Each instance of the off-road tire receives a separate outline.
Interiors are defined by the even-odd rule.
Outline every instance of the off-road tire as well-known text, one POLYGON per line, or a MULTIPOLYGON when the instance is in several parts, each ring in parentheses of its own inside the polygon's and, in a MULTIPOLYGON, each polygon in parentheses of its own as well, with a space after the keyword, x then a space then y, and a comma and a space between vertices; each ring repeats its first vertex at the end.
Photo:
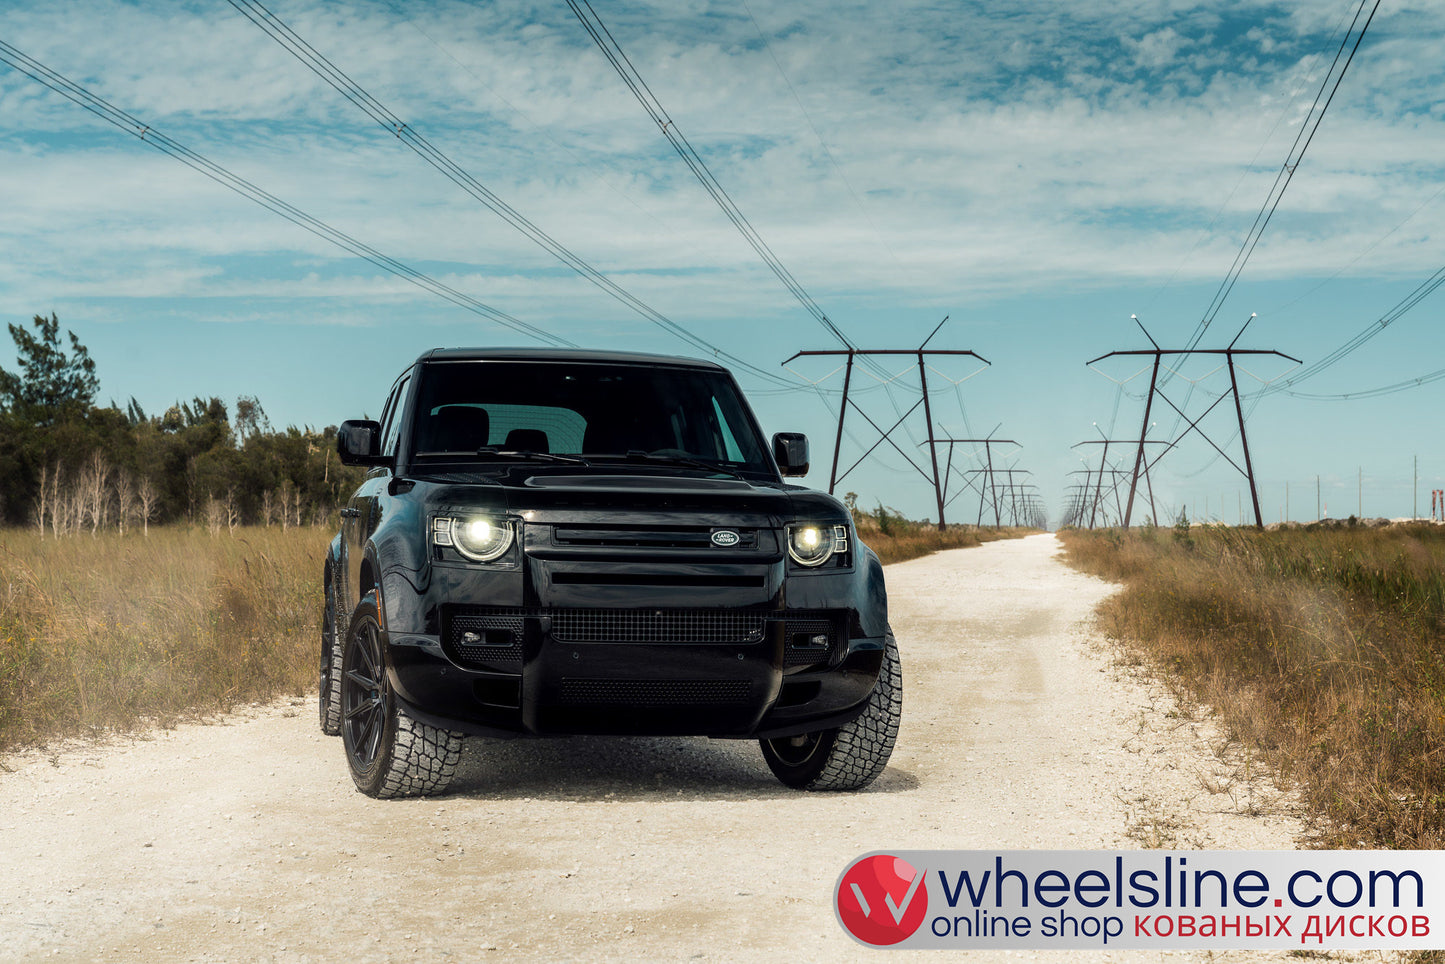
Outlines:
POLYGON ((319 666, 319 719, 321 731, 328 736, 340 735, 341 712, 340 683, 342 672, 342 641, 338 628, 336 593, 333 575, 328 561, 324 576, 325 596, 321 628, 321 644, 319 666))
POLYGON ((896 740, 902 710, 902 673, 895 640, 890 629, 886 637, 884 657, 877 682, 862 714, 844 726, 795 737, 760 741, 764 758, 777 778, 790 787, 808 790, 854 791, 865 788, 884 770, 896 740))
POLYGON ((445 792, 457 773, 463 734, 434 727, 413 718, 394 694, 386 670, 374 593, 368 593, 357 607, 346 636, 341 673, 341 730, 351 775, 358 789, 372 797, 385 798, 431 795, 445 792))

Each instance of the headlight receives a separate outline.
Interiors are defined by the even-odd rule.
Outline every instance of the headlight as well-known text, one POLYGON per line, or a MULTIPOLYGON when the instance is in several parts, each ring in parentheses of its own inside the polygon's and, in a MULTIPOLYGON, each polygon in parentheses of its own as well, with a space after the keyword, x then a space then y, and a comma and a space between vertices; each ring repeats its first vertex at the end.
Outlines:
POLYGON ((847 526, 838 525, 795 524, 788 527, 788 548, 790 557, 799 564, 808 567, 817 567, 829 560, 833 555, 847 552, 847 526))
POLYGON ((435 545, 453 547, 466 558, 480 562, 491 562, 503 555, 511 545, 514 534, 512 523, 505 520, 478 516, 465 518, 439 517, 433 520, 433 541, 435 545))

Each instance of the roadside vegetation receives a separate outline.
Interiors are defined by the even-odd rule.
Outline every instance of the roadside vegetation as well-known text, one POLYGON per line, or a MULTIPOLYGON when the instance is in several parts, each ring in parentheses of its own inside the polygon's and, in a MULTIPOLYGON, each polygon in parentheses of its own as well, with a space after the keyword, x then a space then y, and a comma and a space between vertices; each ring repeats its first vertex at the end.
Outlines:
POLYGON ((52 315, 7 327, 19 362, 13 371, 0 367, 0 528, 0 544, 0 748, 204 714, 313 687, 317 668, 321 562, 337 507, 354 490, 364 471, 341 466, 334 450, 334 429, 273 429, 257 398, 242 395, 231 412, 219 398, 178 401, 161 414, 147 415, 133 399, 124 407, 98 404, 96 365, 85 346, 52 315))
POLYGON ((96 363, 71 331, 66 346, 57 317, 35 316, 30 326, 8 325, 19 363, 13 372, 0 367, 0 525, 31 526, 57 537, 108 529, 148 531, 155 524, 177 523, 232 530, 242 525, 305 526, 327 519, 358 485, 364 471, 340 465, 334 449, 334 428, 273 428, 257 398, 241 395, 231 410, 219 397, 180 400, 159 414, 147 414, 133 398, 124 406, 98 404, 96 363))
POLYGON ((230 534, 212 535, 202 528, 156 527, 146 536, 113 530, 57 540, 30 529, 0 531, 0 749, 36 744, 58 736, 92 735, 223 711, 245 703, 313 691, 316 676, 320 613, 320 563, 331 534, 321 527, 278 527, 243 527, 230 534))
MULTIPOLYGON (((359 484, 363 471, 341 466, 334 452, 334 428, 273 430, 257 398, 242 396, 231 413, 217 397, 177 403, 160 415, 147 415, 138 404, 98 406, 96 364, 72 332, 63 340, 58 318, 35 316, 30 326, 8 325, 19 363, 13 372, 0 367, 0 750, 184 719, 315 689, 321 601, 320 567, 338 507, 359 484)), ((952 527, 945 533, 886 508, 860 513, 851 498, 861 536, 887 563, 1029 532, 952 527)))
POLYGON ((951 524, 942 532, 932 522, 909 520, 897 510, 878 505, 871 511, 858 508, 856 494, 849 492, 844 501, 852 512, 856 529, 861 540, 876 553, 883 564, 899 562, 924 556, 940 550, 971 547, 1004 538, 1018 538, 1040 530, 1023 527, 980 527, 964 524, 951 524))
POLYGON ((1445 845, 1445 530, 1425 524, 1384 528, 1318 527, 1265 531, 1219 527, 1188 527, 1062 532, 1069 559, 1078 568, 1125 585, 1099 609, 1104 631, 1136 648, 1186 695, 1213 708, 1233 738, 1261 752, 1289 783, 1297 783, 1317 817, 1313 830, 1320 846, 1436 849, 1445 845))
MULTIPOLYGON (((334 528, 278 525, 212 529, 204 526, 157 526, 148 531, 108 529, 59 537, 33 528, 0 530, 0 750, 39 744, 58 737, 91 736, 204 716, 284 695, 311 694, 316 683, 320 614, 320 563, 334 528)), ((857 515, 860 534, 886 563, 1021 534, 1026 530, 951 529, 945 533, 887 511, 857 515)))

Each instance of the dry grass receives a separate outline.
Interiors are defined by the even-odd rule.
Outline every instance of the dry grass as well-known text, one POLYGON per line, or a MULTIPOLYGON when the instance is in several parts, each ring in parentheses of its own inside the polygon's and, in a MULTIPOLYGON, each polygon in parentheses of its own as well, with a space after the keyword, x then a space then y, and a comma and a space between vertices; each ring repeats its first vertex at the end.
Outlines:
MULTIPOLYGON (((318 528, 239 528, 233 535, 179 527, 156 527, 147 537, 109 533, 42 539, 33 529, 0 531, 0 750, 66 736, 89 735, 204 715, 281 695, 311 692, 315 682, 320 612, 320 567, 331 532, 318 528)), ((886 534, 871 515, 860 514, 860 532, 885 563, 1020 534, 1026 530, 937 529, 894 516, 885 518, 886 534)))
POLYGON ((1018 538, 1039 530, 1016 527, 991 528, 966 525, 951 525, 941 533, 934 524, 907 520, 896 514, 855 511, 854 520, 860 539, 877 554, 883 564, 905 561, 946 549, 975 547, 985 542, 1006 538, 1018 538))
POLYGON ((1100 607, 1102 624, 1111 635, 1141 648, 1172 680, 1216 710, 1234 738, 1259 750, 1289 781, 1297 781, 1320 819, 1316 828, 1321 845, 1344 847, 1438 848, 1445 844, 1445 546, 1445 531, 1425 524, 1384 529, 1301 529, 1267 532, 1218 527, 1063 533, 1070 560, 1081 569, 1124 583, 1126 588, 1100 607))
POLYGON ((0 532, 0 749, 57 737, 131 728, 144 720, 161 724, 283 694, 309 691, 314 685, 320 612, 319 571, 330 533, 320 528, 244 528, 214 537, 199 529, 152 528, 149 538, 111 533, 42 540, 32 529, 0 532))

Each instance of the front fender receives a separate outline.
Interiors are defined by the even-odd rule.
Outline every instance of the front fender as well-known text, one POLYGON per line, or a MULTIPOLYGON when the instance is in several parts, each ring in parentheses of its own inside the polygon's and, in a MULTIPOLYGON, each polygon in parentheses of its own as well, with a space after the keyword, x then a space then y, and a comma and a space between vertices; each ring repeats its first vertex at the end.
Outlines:
POLYGON ((857 578, 854 583, 854 602, 864 636, 878 638, 888 633, 888 606, 883 567, 876 554, 860 541, 858 545, 862 550, 857 578))

